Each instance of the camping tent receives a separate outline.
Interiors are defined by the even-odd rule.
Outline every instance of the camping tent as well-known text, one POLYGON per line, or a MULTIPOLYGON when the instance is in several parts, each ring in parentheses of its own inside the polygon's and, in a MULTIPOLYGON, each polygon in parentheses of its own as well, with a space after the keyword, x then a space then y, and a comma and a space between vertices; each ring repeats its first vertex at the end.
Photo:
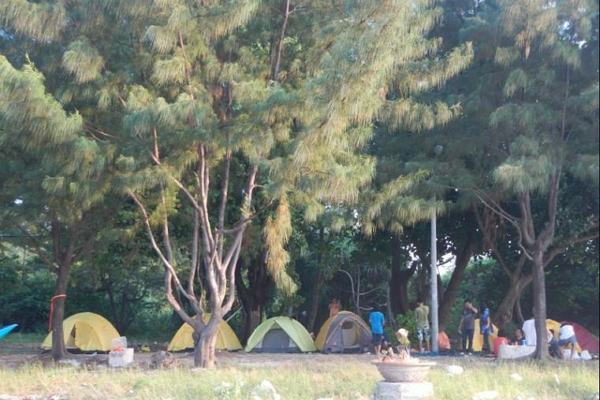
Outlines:
MULTIPOLYGON (((67 349, 75 349, 86 352, 97 351, 107 352, 111 350, 112 344, 112 339, 120 337, 120 335, 110 322, 101 316, 93 313, 82 313, 76 314, 64 320, 63 324, 64 338, 67 349)), ((42 349, 50 349, 52 346, 52 333, 50 333, 43 342, 42 349)))
MULTIPOLYGON (((524 328, 528 323, 529 329, 525 329, 526 338, 528 346, 535 346, 537 343, 537 333, 533 324, 532 320, 525 322, 524 328)), ((555 320, 547 319, 546 324, 548 330, 552 331, 556 339, 559 339, 561 323, 555 320)), ((576 349, 579 352, 581 352, 581 346, 576 349)))
MULTIPOLYGON (((547 328, 553 332, 556 339, 560 339, 560 333, 561 325, 563 325, 559 322, 551 319, 546 319, 547 328)), ((577 353, 581 353, 582 349, 580 345, 576 349, 577 353)), ((576 335, 577 337, 577 332, 576 331, 576 335)), ((578 338, 579 341, 579 336, 578 338)))
POLYGON ((371 345, 372 337, 371 331, 364 321, 358 316, 350 312, 342 311, 328 319, 321 328, 315 343, 316 348, 324 353, 341 353, 360 352, 371 345))
POLYGON ((581 325, 573 322, 567 322, 574 327, 575 333, 579 344, 582 350, 586 350, 592 354, 596 354, 600 352, 600 348, 598 339, 589 331, 581 325))
POLYGON ((18 326, 17 324, 13 324, 2 328, 0 330, 0 339, 1 339, 7 335, 18 326))
MULTIPOLYGON (((483 336, 480 332, 480 321, 478 318, 475 322, 475 332, 473 344, 473 351, 478 352, 483 351, 483 336)), ((490 344, 492 347, 494 342, 498 335, 498 328, 493 324, 493 334, 490 335, 490 344)))
POLYGON ((561 323, 557 321, 551 319, 547 319, 546 323, 549 330, 553 331, 555 337, 558 339, 559 337, 561 325, 561 323))
POLYGON ((317 350, 309 333, 299 322, 287 317, 276 317, 263 322, 253 333, 248 341, 246 352, 279 353, 312 352, 316 352, 317 350))
MULTIPOLYGON (((243 349, 235 333, 226 321, 222 320, 218 329, 217 335, 216 350, 236 351, 243 349)), ((188 323, 184 323, 172 339, 168 347, 168 351, 182 351, 194 348, 193 337, 193 328, 188 323)), ((206 323, 210 319, 210 315, 205 314, 204 318, 206 323)))

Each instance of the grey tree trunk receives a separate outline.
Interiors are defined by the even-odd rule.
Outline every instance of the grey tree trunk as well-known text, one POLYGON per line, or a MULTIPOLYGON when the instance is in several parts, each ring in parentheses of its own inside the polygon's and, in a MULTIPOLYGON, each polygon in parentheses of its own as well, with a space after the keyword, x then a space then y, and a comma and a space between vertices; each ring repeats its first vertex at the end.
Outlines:
POLYGON ((539 251, 533 254, 533 276, 534 294, 535 316, 535 322, 537 337, 537 347, 535 357, 540 360, 547 360, 549 357, 549 348, 547 339, 547 327, 546 323, 547 315, 547 304, 544 267, 543 253, 539 251))
POLYGON ((55 299, 53 302, 52 329, 52 351, 51 349, 52 358, 56 361, 63 359, 68 355, 64 339, 64 332, 63 325, 65 310, 65 297, 67 293, 67 287, 71 266, 68 264, 63 264, 59 267, 55 292, 55 299))

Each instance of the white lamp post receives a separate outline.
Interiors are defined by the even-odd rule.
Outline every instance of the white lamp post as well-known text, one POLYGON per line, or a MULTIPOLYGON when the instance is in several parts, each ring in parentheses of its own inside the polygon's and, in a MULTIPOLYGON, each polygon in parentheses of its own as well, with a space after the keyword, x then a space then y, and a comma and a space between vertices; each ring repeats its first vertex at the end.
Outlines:
MULTIPOLYGON (((439 344, 438 340, 439 334, 439 314, 438 283, 437 279, 438 271, 437 259, 438 261, 437 248, 437 211, 434 206, 434 209, 431 221, 431 300, 431 318, 432 322, 431 343, 432 354, 439 354, 439 344)), ((439 156, 444 150, 443 146, 439 145, 434 148, 436 156, 439 156)), ((436 201, 436 197, 434 195, 434 205, 436 201)))

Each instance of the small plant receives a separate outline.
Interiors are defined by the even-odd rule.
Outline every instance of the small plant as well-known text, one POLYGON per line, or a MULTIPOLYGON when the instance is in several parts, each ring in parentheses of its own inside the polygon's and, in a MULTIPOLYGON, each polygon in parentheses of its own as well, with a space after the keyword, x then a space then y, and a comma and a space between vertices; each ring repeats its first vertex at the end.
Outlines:
POLYGON ((244 380, 240 379, 236 379, 233 383, 229 382, 224 382, 219 386, 214 389, 215 392, 219 400, 224 400, 245 399, 249 398, 249 394, 246 388, 247 384, 244 380))
POLYGON ((395 322, 394 326, 389 325, 384 329, 390 341, 390 344, 396 347, 401 345, 395 334, 398 328, 405 328, 408 332, 408 339, 413 338, 413 342, 417 335, 417 327, 416 322, 415 315, 413 311, 409 311, 407 312, 396 316, 395 322))

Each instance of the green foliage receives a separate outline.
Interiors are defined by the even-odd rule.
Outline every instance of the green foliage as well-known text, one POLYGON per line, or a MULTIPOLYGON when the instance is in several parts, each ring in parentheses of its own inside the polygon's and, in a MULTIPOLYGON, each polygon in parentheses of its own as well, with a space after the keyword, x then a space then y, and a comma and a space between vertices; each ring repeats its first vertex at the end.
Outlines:
POLYGON ((415 344, 418 342, 417 329, 417 325, 414 311, 410 311, 403 314, 397 315, 393 325, 387 324, 385 331, 390 340, 390 341, 393 346, 397 346, 400 344, 396 336, 396 332, 401 328, 406 329, 409 333, 409 338, 410 342, 415 344))
MULTIPOLYGON (((253 226, 243 235, 242 258, 267 260, 264 267, 277 286, 266 309, 277 314, 316 302, 322 315, 331 297, 341 297, 349 309, 348 278, 337 273, 341 268, 360 278, 368 302, 383 303, 391 262, 390 233, 402 235, 402 251, 409 259, 418 251, 421 265, 410 285, 411 297, 421 290, 429 237, 425 224, 435 212, 441 220, 440 254, 457 253, 466 235, 477 229, 463 221, 483 195, 516 215, 515 197, 531 194, 536 228, 546 226, 548 193, 553 175, 562 175, 555 246, 566 246, 565 258, 549 266, 550 310, 560 316, 572 309, 578 318, 593 325, 597 297, 597 242, 591 229, 598 220, 598 72, 597 2, 582 0, 505 0, 478 2, 370 0, 291 2, 294 9, 283 33, 278 76, 273 75, 283 20, 282 1, 101 0, 61 1, 4 0, 0 2, 0 212, 0 230, 14 246, 0 261, 0 322, 21 317, 26 330, 44 330, 51 276, 40 268, 41 259, 19 261, 12 252, 37 251, 53 269, 58 261, 54 249, 74 238, 76 252, 67 310, 121 314, 128 333, 167 338, 180 323, 164 306, 157 259, 150 251, 138 215, 123 198, 130 189, 146 204, 155 234, 168 216, 175 269, 186 274, 192 261, 194 211, 182 187, 207 204, 208 212, 202 220, 216 236, 221 201, 225 204, 224 227, 251 216, 253 226), (249 171, 258 169, 254 201, 247 200, 249 171), (227 161, 231 161, 229 191, 223 190, 227 161), (111 312, 109 290, 122 308, 120 313, 111 312), (589 235, 591 240, 573 245, 570 240, 589 235), (35 240, 12 238, 17 233, 35 240), (202 187, 203 173, 211 177, 202 187)), ((510 284, 486 247, 475 252, 484 259, 470 265, 459 294, 497 307, 510 284)), ((513 266, 520 253, 512 227, 498 222, 495 231, 503 257, 513 266)), ((415 337, 413 315, 405 314, 396 321, 415 337)), ((530 308, 530 293, 525 294, 524 307, 530 308)), ((457 304, 452 319, 461 314, 457 304)))

